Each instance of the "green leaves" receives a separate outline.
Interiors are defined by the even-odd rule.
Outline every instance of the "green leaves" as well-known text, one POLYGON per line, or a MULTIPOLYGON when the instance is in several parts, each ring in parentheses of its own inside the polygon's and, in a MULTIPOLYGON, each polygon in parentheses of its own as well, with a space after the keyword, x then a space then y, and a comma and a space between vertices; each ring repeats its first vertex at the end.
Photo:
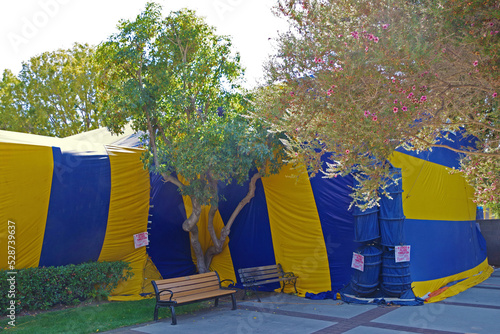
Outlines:
MULTIPOLYGON (((89 299, 106 299, 121 280, 126 280, 132 276, 131 268, 128 263, 121 261, 113 262, 92 262, 76 265, 71 264, 66 266, 54 267, 36 267, 17 270, 16 279, 16 292, 17 310, 44 310, 58 304, 73 305, 89 299)), ((7 271, 0 270, 0 287, 8 291, 7 280, 9 276, 7 271)), ((10 301, 6 293, 0 296, 0 306, 2 306, 2 312, 6 312, 10 301)))
POLYGON ((473 135, 479 139, 476 150, 462 151, 468 155, 489 156, 497 160, 500 156, 497 94, 500 89, 498 78, 499 23, 498 15, 500 3, 496 1, 471 1, 467 3, 451 0, 427 2, 397 1, 371 1, 333 0, 300 2, 283 0, 279 2, 276 9, 290 24, 290 31, 280 35, 278 53, 270 59, 266 69, 269 86, 259 92, 258 106, 255 116, 269 123, 273 131, 287 133, 286 144, 288 160, 299 163, 305 161, 311 174, 322 170, 332 177, 357 171, 364 175, 354 193, 354 203, 375 203, 379 195, 378 184, 388 175, 389 167, 385 162, 396 148, 411 143, 412 149, 426 150, 436 145, 436 139, 451 131, 462 131, 465 135, 473 135), (331 152, 331 163, 325 167, 320 158, 324 152, 331 152))
POLYGON ((32 58, 23 64, 23 67, 18 77, 14 77, 10 71, 5 71, 1 85, 0 96, 0 128, 5 129, 45 135, 64 137, 97 128, 100 123, 100 115, 97 107, 95 77, 97 72, 96 65, 93 59, 94 49, 88 45, 76 44, 71 49, 46 52, 32 58))
POLYGON ((212 185, 218 181, 226 183, 234 179, 241 183, 247 180, 250 169, 264 167, 267 160, 275 161, 273 142, 263 126, 251 126, 247 118, 243 117, 252 106, 248 101, 250 96, 240 89, 239 82, 242 78, 243 70, 239 62, 239 55, 231 49, 231 42, 228 37, 215 34, 215 29, 207 24, 191 10, 182 10, 170 13, 166 18, 160 18, 161 7, 150 3, 135 20, 121 22, 118 33, 110 37, 108 41, 100 45, 97 54, 103 70, 100 74, 101 95, 106 113, 105 124, 117 132, 129 121, 135 129, 145 132, 150 147, 144 159, 150 170, 167 175, 180 175, 188 181, 182 188, 182 193, 196 198, 201 205, 219 201, 217 190, 212 185))

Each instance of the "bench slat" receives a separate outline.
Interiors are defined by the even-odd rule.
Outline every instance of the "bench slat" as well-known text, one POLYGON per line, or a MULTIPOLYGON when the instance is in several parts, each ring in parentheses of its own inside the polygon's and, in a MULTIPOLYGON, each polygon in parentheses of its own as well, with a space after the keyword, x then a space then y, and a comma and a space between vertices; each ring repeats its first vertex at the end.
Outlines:
POLYGON ((276 279, 262 280, 264 281, 250 282, 242 282, 243 286, 253 286, 265 284, 284 281, 288 281, 291 279, 287 278, 274 278, 276 279))
POLYGON ((214 282, 218 284, 219 280, 215 277, 212 277, 208 278, 194 279, 186 281, 168 282, 164 282, 160 284, 157 283, 158 288, 161 289, 169 289, 187 287, 193 286, 194 287, 199 284, 212 283, 214 282))
MULTIPOLYGON (((215 289, 212 287, 206 287, 208 288, 203 288, 195 290, 191 290, 180 292, 174 292, 174 294, 172 300, 176 300, 180 298, 184 298, 190 296, 197 296, 206 293, 216 293, 216 294, 220 291, 228 291, 226 290, 219 289, 219 288, 215 289)), ((170 292, 169 294, 168 292, 161 295, 160 300, 170 300, 170 292)))
POLYGON ((277 274, 281 274, 282 272, 282 271, 275 268, 273 269, 265 270, 261 270, 257 271, 257 270, 249 272, 239 272, 240 275, 245 276, 252 276, 262 274, 273 274, 271 273, 277 274))
POLYGON ((280 268, 275 265, 273 266, 255 267, 249 268, 245 268, 239 269, 239 273, 251 273, 265 271, 281 271, 280 268))
POLYGON ((217 278, 217 276, 215 272, 208 272, 208 273, 193 275, 181 277, 171 278, 167 279, 157 280, 155 282, 158 286, 165 283, 169 283, 168 284, 176 282, 181 282, 193 280, 196 280, 209 277, 213 277, 217 278))
POLYGON ((282 277, 283 275, 276 273, 272 273, 270 274, 260 274, 252 276, 248 276, 241 279, 244 280, 251 280, 255 279, 256 281, 263 280, 270 278, 277 277, 282 277))
POLYGON ((227 296, 232 294, 236 292, 236 290, 220 290, 216 291, 212 291, 208 292, 200 293, 196 295, 191 295, 173 299, 174 300, 179 304, 184 303, 192 302, 193 301, 207 299, 211 298, 227 296))
MULTIPOLYGON (((212 285, 212 286, 205 287, 194 289, 183 290, 179 291, 173 290, 174 294, 174 298, 181 297, 179 296, 193 295, 198 293, 211 291, 215 291, 222 290, 217 286, 212 285)), ((164 294, 168 296, 170 295, 168 292, 164 294)), ((164 295, 163 293, 162 296, 164 295)))

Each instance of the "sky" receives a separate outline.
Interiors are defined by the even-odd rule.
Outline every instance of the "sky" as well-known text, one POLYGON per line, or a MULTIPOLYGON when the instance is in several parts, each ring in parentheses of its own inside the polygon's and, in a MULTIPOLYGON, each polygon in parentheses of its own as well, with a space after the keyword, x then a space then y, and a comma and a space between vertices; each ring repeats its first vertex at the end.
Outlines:
MULTIPOLYGON (((147 0, 21 0, 15 1, 3 0, 0 4, 0 70, 9 69, 16 74, 20 71, 23 61, 27 61, 32 57, 47 51, 71 48, 75 42, 96 45, 104 41, 112 34, 117 32, 116 25, 120 19, 133 19, 144 10, 147 0)), ((165 17, 171 11, 187 8, 196 10, 198 15, 204 17, 209 25, 216 27, 218 34, 231 36, 234 50, 240 53, 242 63, 246 70, 246 84, 248 88, 255 86, 263 76, 262 65, 274 51, 274 41, 279 32, 288 29, 285 20, 274 16, 271 10, 276 0, 155 0, 162 6, 165 17)))

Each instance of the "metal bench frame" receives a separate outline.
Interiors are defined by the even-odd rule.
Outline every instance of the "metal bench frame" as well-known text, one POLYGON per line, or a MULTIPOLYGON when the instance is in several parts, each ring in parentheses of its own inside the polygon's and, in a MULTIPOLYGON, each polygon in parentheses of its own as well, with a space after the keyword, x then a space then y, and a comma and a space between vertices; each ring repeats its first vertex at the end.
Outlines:
POLYGON ((253 290, 256 295, 259 302, 261 302, 260 298, 257 292, 257 287, 261 285, 276 282, 283 282, 281 289, 281 293, 287 284, 293 284, 296 293, 297 293, 296 282, 298 277, 292 272, 284 272, 280 263, 274 265, 246 268, 242 268, 238 270, 239 277, 242 284, 245 289, 243 299, 245 299, 247 290, 253 290))
POLYGON ((160 307, 170 307, 172 318, 172 325, 176 325, 177 321, 175 311, 175 306, 183 305, 201 301, 215 299, 215 306, 218 306, 219 297, 231 296, 232 300, 232 311, 237 309, 235 294, 237 290, 226 289, 221 286, 222 282, 227 281, 231 282, 234 287, 234 281, 230 280, 223 280, 221 281, 217 272, 210 272, 208 273, 200 274, 161 280, 151 281, 155 291, 156 299, 156 303, 154 313, 154 320, 158 322, 158 311, 160 307))

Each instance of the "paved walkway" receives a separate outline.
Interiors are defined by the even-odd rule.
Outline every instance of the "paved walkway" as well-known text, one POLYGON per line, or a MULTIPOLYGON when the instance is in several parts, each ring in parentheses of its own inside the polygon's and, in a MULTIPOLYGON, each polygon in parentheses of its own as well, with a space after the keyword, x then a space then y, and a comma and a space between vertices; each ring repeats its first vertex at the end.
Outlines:
POLYGON ((495 334, 500 332, 500 270, 496 270, 488 280, 458 295, 437 303, 426 304, 422 306, 383 306, 346 304, 339 300, 312 300, 284 294, 262 298, 262 302, 238 300, 238 310, 231 311, 229 301, 220 302, 219 307, 198 312, 192 315, 177 316, 177 326, 171 326, 169 318, 159 321, 111 331, 107 333, 124 334, 157 333, 186 334, 195 333, 266 334, 289 333, 306 334, 310 333, 321 334, 325 333, 368 334, 425 333, 447 334, 474 333, 495 334))

